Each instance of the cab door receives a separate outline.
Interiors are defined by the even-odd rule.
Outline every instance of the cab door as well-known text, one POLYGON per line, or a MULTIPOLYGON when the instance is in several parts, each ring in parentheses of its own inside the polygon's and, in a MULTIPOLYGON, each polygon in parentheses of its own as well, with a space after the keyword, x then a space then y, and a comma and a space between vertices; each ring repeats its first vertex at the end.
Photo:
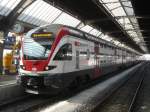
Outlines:
POLYGON ((74 68, 73 63, 73 54, 72 43, 69 43, 69 42, 65 44, 65 49, 64 58, 65 56, 64 61, 64 73, 72 72, 74 68))

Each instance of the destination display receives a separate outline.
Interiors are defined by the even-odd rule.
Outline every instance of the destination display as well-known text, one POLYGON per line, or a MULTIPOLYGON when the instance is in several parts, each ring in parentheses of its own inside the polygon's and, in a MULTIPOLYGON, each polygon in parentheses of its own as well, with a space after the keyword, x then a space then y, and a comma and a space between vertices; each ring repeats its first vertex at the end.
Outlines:
POLYGON ((30 36, 33 38, 50 38, 52 35, 53 34, 49 32, 46 32, 42 33, 34 33, 30 36))

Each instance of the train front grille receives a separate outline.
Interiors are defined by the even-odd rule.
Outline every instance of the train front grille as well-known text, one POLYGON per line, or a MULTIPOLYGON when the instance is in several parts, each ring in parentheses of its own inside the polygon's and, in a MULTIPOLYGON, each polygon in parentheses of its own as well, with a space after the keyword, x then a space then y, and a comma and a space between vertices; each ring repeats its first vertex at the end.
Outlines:
POLYGON ((23 76, 21 79, 21 81, 23 86, 32 87, 36 87, 37 88, 45 86, 44 85, 44 78, 43 77, 29 76, 23 76))

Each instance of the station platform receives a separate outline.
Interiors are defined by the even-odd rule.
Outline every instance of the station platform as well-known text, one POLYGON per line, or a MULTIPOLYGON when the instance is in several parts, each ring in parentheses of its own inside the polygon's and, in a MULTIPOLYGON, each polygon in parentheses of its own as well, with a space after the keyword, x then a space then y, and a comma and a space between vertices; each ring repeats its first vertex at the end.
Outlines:
POLYGON ((0 86, 2 86, 14 83, 16 82, 16 75, 0 75, 0 86))
POLYGON ((2 81, 6 81, 15 80, 16 79, 16 75, 0 75, 0 83, 2 81))

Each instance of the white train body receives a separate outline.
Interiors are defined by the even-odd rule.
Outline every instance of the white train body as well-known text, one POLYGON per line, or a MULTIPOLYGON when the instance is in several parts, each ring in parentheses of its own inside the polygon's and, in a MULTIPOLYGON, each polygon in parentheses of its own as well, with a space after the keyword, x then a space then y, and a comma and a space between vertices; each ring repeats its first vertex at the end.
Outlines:
POLYGON ((71 27, 66 26, 62 25, 48 25, 50 26, 39 27, 28 32, 22 41, 22 45, 20 53, 20 66, 19 73, 18 82, 26 88, 26 89, 34 91, 44 91, 50 88, 61 89, 70 85, 73 81, 82 77, 85 77, 90 79, 94 79, 119 69, 119 67, 132 65, 135 61, 135 57, 137 54, 130 51, 126 49, 117 47, 117 46, 111 43, 95 37, 91 35, 71 27))

